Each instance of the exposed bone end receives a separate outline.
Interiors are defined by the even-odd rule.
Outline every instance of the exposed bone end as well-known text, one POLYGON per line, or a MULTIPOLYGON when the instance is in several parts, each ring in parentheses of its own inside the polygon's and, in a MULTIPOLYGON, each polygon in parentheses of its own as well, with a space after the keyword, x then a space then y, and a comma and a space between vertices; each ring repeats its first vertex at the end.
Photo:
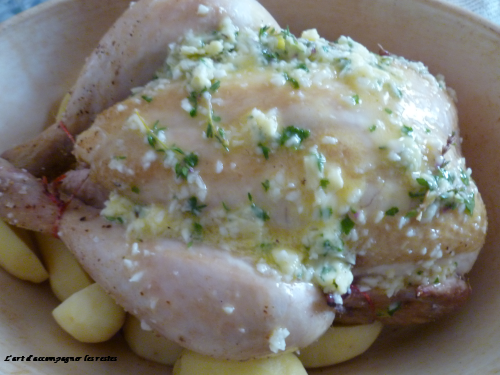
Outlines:
POLYGON ((104 208, 104 203, 109 197, 109 191, 105 189, 99 184, 93 181, 89 177, 89 169, 79 169, 77 170, 71 170, 65 173, 65 176, 61 183, 60 189, 69 196, 74 196, 86 204, 96 208, 104 208))
POLYGON ((17 168, 26 170, 34 176, 39 177, 45 176, 50 179, 54 178, 63 173, 76 161, 71 152, 73 144, 66 133, 62 130, 58 124, 53 124, 43 132, 33 139, 17 146, 2 153, 1 157, 13 164, 17 168))

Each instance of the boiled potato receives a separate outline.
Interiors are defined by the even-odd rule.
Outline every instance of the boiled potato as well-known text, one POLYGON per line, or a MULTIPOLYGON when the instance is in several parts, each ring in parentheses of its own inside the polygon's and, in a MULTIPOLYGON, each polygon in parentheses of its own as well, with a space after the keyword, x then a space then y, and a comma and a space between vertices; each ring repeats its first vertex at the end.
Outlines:
POLYGON ((346 361, 355 357, 366 351, 372 344, 381 332, 382 325, 379 321, 371 324, 354 326, 335 326, 330 328, 320 339, 309 346, 300 350, 299 358, 306 368, 322 367, 331 365, 346 361))
POLYGON ((68 333, 76 339, 82 342, 91 343, 103 342, 108 340, 119 331, 125 320, 125 313, 122 307, 118 306, 115 302, 98 284, 95 283, 72 295, 53 310, 53 316, 58 324, 68 333))
POLYGON ((141 357, 156 362, 172 366, 179 356, 183 348, 176 343, 150 330, 144 330, 141 326, 140 321, 132 315, 128 315, 123 330, 125 339, 132 351, 141 357))
POLYGON ((21 279, 37 283, 45 281, 49 276, 43 265, 35 253, 33 252, 34 246, 30 233, 24 230, 11 226, 0 220, 0 236, 1 240, 0 251, 0 265, 8 272, 21 279))
POLYGON ((82 268, 73 255, 69 251, 63 242, 51 236, 37 233, 36 237, 38 245, 49 274, 49 281, 53 292, 59 300, 63 301, 75 293, 92 284, 92 280, 82 268))
POLYGON ((288 353, 268 358, 251 360, 242 362, 234 361, 217 360, 188 350, 184 350, 174 366, 173 375, 275 375, 307 375, 305 368, 294 354, 288 353))

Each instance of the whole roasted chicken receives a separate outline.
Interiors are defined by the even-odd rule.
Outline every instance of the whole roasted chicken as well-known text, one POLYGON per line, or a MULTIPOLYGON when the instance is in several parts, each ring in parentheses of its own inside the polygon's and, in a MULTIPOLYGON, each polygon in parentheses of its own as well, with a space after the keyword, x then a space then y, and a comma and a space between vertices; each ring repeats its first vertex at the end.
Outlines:
POLYGON ((461 154, 457 115, 452 94, 441 78, 432 76, 424 65, 397 57, 383 50, 376 55, 346 36, 329 43, 312 28, 298 37, 282 27, 256 2, 245 0, 141 0, 130 7, 103 38, 90 57, 73 89, 62 120, 29 142, 4 152, 0 161, 0 216, 13 225, 60 236, 92 277, 129 312, 161 334, 194 351, 221 358, 247 359, 305 347, 319 337, 332 323, 361 324, 379 320, 389 325, 430 322, 461 306, 471 291, 464 277, 471 268, 484 241, 487 223, 484 204, 461 154))

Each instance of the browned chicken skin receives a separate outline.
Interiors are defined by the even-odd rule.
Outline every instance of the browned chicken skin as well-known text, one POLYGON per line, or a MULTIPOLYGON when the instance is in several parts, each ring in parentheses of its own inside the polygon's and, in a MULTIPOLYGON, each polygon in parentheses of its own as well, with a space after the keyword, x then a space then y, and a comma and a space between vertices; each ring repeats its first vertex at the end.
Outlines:
POLYGON ((469 284, 458 276, 435 285, 417 286, 410 286, 400 290, 394 296, 388 297, 384 291, 375 289, 361 293, 354 283, 349 294, 343 297, 343 305, 337 305, 327 297, 327 301, 337 312, 335 323, 348 325, 369 324, 377 320, 388 325, 406 325, 427 323, 435 321, 460 309, 466 302, 471 292, 469 284))

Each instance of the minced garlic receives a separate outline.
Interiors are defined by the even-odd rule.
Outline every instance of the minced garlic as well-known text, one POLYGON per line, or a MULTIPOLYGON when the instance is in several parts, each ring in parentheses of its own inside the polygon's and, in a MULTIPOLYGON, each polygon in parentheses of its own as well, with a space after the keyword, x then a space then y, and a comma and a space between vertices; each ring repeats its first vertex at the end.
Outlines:
MULTIPOLYGON (((405 122, 400 104, 409 88, 404 78, 404 70, 414 70, 438 90, 445 90, 443 82, 435 80, 423 65, 392 56, 378 56, 346 36, 332 43, 321 38, 316 30, 306 30, 299 39, 287 30, 278 30, 264 26, 258 30, 240 30, 226 17, 216 31, 203 35, 188 33, 180 42, 169 45, 170 53, 156 81, 134 92, 135 109, 119 103, 117 112, 129 114, 121 129, 149 149, 141 155, 140 165, 145 171, 158 164, 171 173, 175 185, 165 192, 164 202, 146 204, 114 191, 101 214, 109 220, 125 225, 130 239, 165 236, 182 240, 188 245, 203 242, 243 254, 254 260, 258 271, 288 281, 298 280, 312 282, 338 297, 348 291, 353 279, 352 269, 358 255, 375 245, 363 238, 369 234, 366 225, 381 224, 397 215, 400 230, 404 230, 408 239, 419 235, 409 223, 414 220, 424 223, 434 220, 442 209, 452 209, 470 216, 474 209, 474 191, 469 183, 471 173, 462 159, 453 162, 445 160, 443 150, 453 142, 453 136, 445 143, 432 135, 433 129, 420 133, 405 122), (227 84, 237 80, 243 89, 260 77, 266 77, 266 84, 283 89, 297 102, 303 101, 307 90, 342 83, 342 93, 331 92, 337 100, 339 121, 347 127, 360 121, 384 168, 401 175, 397 185, 380 178, 368 182, 364 176, 376 166, 371 160, 357 163, 353 168, 347 168, 341 157, 331 158, 331 154, 342 155, 344 134, 318 128, 311 129, 301 124, 284 122, 284 109, 271 104, 265 108, 252 108, 229 122, 221 116, 225 102, 218 92, 227 84), (256 160, 256 168, 278 160, 294 159, 293 173, 280 163, 260 181, 260 191, 240 191, 240 202, 230 204, 222 199, 217 205, 209 204, 211 191, 202 157, 197 151, 178 147, 166 123, 147 120, 142 110, 160 98, 170 83, 180 84, 183 95, 177 104, 188 121, 192 121, 202 142, 209 142, 217 158, 209 164, 210 173, 220 176, 238 171, 239 165, 232 155, 243 153, 256 160), (286 215, 305 217, 307 224, 292 232, 283 230, 275 221, 275 213, 263 202, 288 202, 286 215), (385 195, 376 201, 372 210, 365 209, 382 188, 385 195), (359 249, 356 244, 361 238, 365 248, 359 249), (408 191, 401 191, 401 183, 408 187, 408 191), (363 110, 374 116, 365 116, 363 110)), ((419 279, 446 278, 454 267, 444 265, 439 270, 423 267, 423 274, 373 279, 391 293, 406 283, 419 279)), ((125 175, 134 175, 125 151, 108 162, 107 168, 125 175)), ((272 333, 272 351, 283 350, 287 329, 272 333)), ((141 185, 125 187, 141 199, 141 185)), ((204 17, 211 9, 200 4, 198 14, 204 17)), ((435 259, 440 259, 439 249, 428 249, 435 259)), ((134 274, 130 281, 138 281, 142 275, 134 274)), ((368 278, 363 287, 372 287, 368 278)), ((225 306, 224 311, 229 314, 232 310, 225 306)), ((423 249, 413 249, 424 255, 423 249)))

